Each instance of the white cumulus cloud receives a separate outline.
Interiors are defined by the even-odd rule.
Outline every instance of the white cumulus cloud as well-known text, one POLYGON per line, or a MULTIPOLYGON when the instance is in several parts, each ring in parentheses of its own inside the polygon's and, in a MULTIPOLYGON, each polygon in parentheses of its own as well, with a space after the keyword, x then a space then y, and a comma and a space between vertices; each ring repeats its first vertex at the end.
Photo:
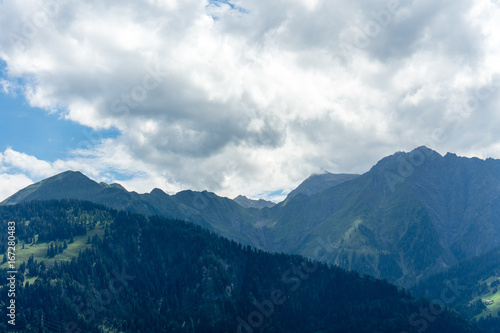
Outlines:
MULTIPOLYGON (((14 82, 23 81, 23 92, 31 105, 62 114, 66 118, 95 129, 115 127, 122 133, 117 138, 104 141, 63 161, 51 163, 35 160, 11 150, 4 152, 4 162, 36 178, 70 167, 77 167, 97 178, 108 179, 111 170, 131 175, 127 181, 131 189, 146 191, 158 186, 170 192, 185 188, 206 189, 225 195, 269 196, 271 192, 290 189, 311 173, 324 169, 334 172, 364 172, 382 156, 425 144, 441 152, 451 151, 469 155, 487 154, 500 158, 498 147, 499 103, 500 6, 490 1, 463 1, 360 0, 349 2, 320 0, 180 1, 94 1, 31 0, 0 2, 0 23, 8 32, 0 36, 0 58, 7 64, 7 78, 14 82)), ((3 90, 9 89, 9 81, 2 81, 3 90)))

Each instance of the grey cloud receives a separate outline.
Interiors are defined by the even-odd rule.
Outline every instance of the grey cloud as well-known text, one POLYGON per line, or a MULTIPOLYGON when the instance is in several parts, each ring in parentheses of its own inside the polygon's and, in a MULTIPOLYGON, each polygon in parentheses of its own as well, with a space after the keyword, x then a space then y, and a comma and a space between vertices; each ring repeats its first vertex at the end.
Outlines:
MULTIPOLYGON (((493 132, 493 124, 498 124, 498 93, 482 102, 477 111, 458 126, 446 120, 455 102, 477 88, 476 72, 498 72, 483 60, 494 51, 489 38, 470 17, 472 3, 465 1, 401 1, 398 9, 364 45, 355 45, 358 34, 389 8, 391 1, 319 1, 311 10, 305 1, 233 1, 233 7, 210 8, 210 2, 188 1, 130 1, 78 2, 65 4, 30 41, 26 50, 16 49, 6 36, 0 36, 0 56, 7 61, 12 79, 26 78, 35 94, 27 96, 33 105, 52 110, 56 108, 73 120, 89 126, 117 127, 123 134, 110 144, 98 147, 109 155, 119 147, 127 158, 144 163, 138 174, 159 175, 168 181, 199 189, 234 191, 245 185, 252 196, 260 185, 266 192, 287 186, 321 167, 336 172, 363 172, 384 155, 432 142, 433 130, 441 128, 448 136, 447 141, 436 142, 436 148, 443 149, 481 145, 493 147, 497 136, 482 137, 482 129, 493 132), (228 167, 228 161, 236 161, 237 167, 228 167)), ((0 4, 0 23, 16 31, 22 28, 22 18, 27 12, 16 2, 0 4)), ((99 151, 98 161, 120 168, 99 151)), ((125 158, 121 167, 126 168, 130 162, 125 158)))

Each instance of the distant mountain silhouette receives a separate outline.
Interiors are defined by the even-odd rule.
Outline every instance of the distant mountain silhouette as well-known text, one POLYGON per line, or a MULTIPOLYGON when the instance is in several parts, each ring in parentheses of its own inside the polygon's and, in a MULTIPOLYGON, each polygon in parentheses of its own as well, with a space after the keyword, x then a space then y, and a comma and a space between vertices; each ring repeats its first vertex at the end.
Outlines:
POLYGON ((241 195, 240 195, 233 199, 233 200, 242 206, 246 208, 256 208, 258 209, 266 207, 269 208, 274 206, 275 204, 273 202, 261 199, 257 200, 250 199, 245 196, 241 195))
POLYGON ((356 174, 333 174, 328 172, 324 172, 326 173, 312 175, 304 181, 295 189, 288 194, 287 199, 292 198, 299 194, 303 194, 309 196, 321 192, 326 189, 340 184, 347 181, 352 180, 360 176, 356 174))

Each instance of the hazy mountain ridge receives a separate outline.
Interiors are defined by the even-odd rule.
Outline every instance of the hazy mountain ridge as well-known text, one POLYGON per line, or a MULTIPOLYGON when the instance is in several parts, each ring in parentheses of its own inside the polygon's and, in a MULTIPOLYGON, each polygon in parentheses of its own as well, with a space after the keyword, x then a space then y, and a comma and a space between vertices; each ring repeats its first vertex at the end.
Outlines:
POLYGON ((347 181, 352 180, 358 177, 358 174, 334 174, 327 172, 320 174, 314 174, 310 176, 300 184, 297 188, 293 190, 288 194, 286 199, 290 199, 294 197, 299 194, 303 194, 309 196, 321 192, 326 189, 340 184, 347 181))
POLYGON ((255 208, 260 209, 265 207, 269 208, 274 206, 277 205, 273 202, 261 199, 257 200, 247 198, 246 196, 240 195, 236 197, 233 200, 245 208, 255 208))

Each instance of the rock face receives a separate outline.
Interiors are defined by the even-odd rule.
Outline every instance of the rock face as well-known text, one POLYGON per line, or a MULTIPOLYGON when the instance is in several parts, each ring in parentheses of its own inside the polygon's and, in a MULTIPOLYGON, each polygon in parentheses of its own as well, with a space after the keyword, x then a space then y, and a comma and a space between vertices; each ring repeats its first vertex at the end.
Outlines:
POLYGON ((151 215, 155 214, 189 220, 230 239, 265 250, 305 255, 315 259, 320 251, 326 262, 383 278, 402 286, 410 286, 422 279, 452 266, 465 259, 482 254, 500 245, 500 161, 491 159, 463 158, 449 153, 443 156, 425 147, 420 147, 408 153, 400 152, 382 159, 364 175, 338 175, 328 174, 311 176, 282 202, 271 207, 249 208, 232 200, 207 192, 182 191, 172 197, 157 189, 148 194, 137 194, 116 186, 98 184, 77 172, 67 172, 30 186, 7 199, 2 205, 32 200, 68 198, 89 200, 115 208, 151 215))

